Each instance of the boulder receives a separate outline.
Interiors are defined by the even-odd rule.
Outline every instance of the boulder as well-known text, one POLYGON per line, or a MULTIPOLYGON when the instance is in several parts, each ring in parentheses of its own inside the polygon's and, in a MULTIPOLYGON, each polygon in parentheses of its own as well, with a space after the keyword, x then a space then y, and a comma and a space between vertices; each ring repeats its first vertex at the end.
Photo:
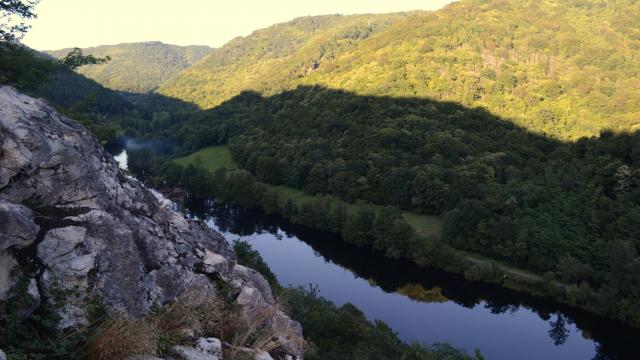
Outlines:
POLYGON ((199 338, 194 342, 193 346, 175 346, 171 349, 186 360, 218 360, 222 359, 222 345, 220 340, 215 338, 199 338))
POLYGON ((200 338, 195 341, 195 346, 194 344, 195 349, 215 356, 222 359, 222 345, 220 340, 215 338, 200 338))
POLYGON ((0 225, 0 252, 12 246, 24 248, 32 244, 35 240, 40 228, 35 224, 33 212, 28 208, 19 204, 11 203, 4 200, 0 199, 0 225))

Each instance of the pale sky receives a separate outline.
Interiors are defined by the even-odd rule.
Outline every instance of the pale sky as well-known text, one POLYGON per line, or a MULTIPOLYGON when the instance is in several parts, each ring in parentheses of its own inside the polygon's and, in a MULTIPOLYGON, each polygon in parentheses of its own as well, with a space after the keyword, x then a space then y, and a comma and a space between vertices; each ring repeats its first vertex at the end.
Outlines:
POLYGON ((184 45, 206 45, 218 47, 237 36, 245 36, 258 29, 306 15, 373 13, 419 10, 432 10, 440 8, 452 0, 42 0, 36 9, 38 18, 30 22, 32 28, 22 41, 27 45, 38 50, 52 50, 71 47, 89 47, 98 45, 145 41, 160 41, 171 44, 184 45))

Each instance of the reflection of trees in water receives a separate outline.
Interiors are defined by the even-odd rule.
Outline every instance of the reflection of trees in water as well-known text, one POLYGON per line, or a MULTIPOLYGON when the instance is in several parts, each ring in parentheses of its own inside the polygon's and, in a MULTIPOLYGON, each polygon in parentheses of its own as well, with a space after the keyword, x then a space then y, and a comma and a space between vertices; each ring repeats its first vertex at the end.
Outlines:
POLYGON ((490 309, 491 313, 495 314, 514 313, 520 309, 520 304, 503 303, 493 300, 487 300, 484 308, 490 309))
POLYGON ((567 321, 561 313, 556 313, 556 321, 550 321, 551 328, 548 332, 550 337, 553 339, 556 346, 561 345, 565 343, 570 333, 569 329, 565 326, 567 325, 567 321))
POLYGON ((560 306, 493 285, 467 281, 463 277, 431 269, 421 268, 406 261, 389 259, 366 248, 359 248, 344 242, 335 236, 292 224, 279 217, 219 204, 214 201, 207 201, 203 203, 187 204, 191 214, 203 219, 212 218, 221 231, 243 236, 269 233, 279 240, 284 236, 298 239, 311 246, 315 255, 348 270, 358 277, 368 279, 369 283, 388 293, 399 293, 422 302, 437 302, 450 300, 461 306, 471 309, 481 304, 495 314, 513 313, 522 308, 529 309, 551 325, 549 335, 557 346, 565 344, 570 335, 569 324, 573 324, 572 317, 581 322, 579 327, 591 334, 596 342, 596 353, 593 360, 636 359, 633 339, 640 339, 640 333, 610 321, 567 308, 564 312, 557 311, 560 306), (550 321, 554 313, 556 318, 550 321))
POLYGON ((438 287, 428 289, 424 287, 420 284, 414 283, 407 283, 396 290, 397 293, 407 296, 411 299, 426 303, 443 303, 449 301, 449 299, 442 295, 442 289, 438 287))

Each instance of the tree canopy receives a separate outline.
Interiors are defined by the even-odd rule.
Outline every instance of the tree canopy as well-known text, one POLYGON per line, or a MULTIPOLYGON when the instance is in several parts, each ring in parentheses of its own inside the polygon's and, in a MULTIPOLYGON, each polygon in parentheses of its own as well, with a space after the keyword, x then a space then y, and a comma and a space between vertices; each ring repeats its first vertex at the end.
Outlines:
POLYGON ((28 30, 31 27, 25 23, 25 21, 36 17, 34 9, 40 0, 0 0, 0 41, 10 41, 20 39, 28 30))

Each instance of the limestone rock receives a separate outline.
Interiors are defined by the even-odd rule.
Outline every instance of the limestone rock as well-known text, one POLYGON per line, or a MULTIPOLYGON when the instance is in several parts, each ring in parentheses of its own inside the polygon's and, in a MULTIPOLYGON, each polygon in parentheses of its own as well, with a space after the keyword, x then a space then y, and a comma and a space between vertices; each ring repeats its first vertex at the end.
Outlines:
POLYGON ((17 280, 15 273, 19 265, 16 259, 8 252, 4 252, 0 251, 0 300, 6 300, 12 287, 14 286, 17 280))
MULTIPOLYGON (((21 94, 11 87, 0 87, 0 220, 0 300, 16 281, 12 274, 18 273, 24 261, 38 265, 37 275, 28 290, 43 301, 52 302, 51 290, 55 288, 73 290, 60 313, 62 320, 58 327, 71 328, 87 324, 84 302, 87 295, 98 296, 109 309, 120 311, 131 318, 145 315, 154 304, 168 304, 195 288, 207 297, 217 297, 216 286, 210 279, 228 282, 239 294, 238 303, 249 308, 244 314, 251 314, 253 309, 268 311, 267 325, 284 333, 301 335, 300 326, 279 311, 267 282, 253 270, 237 265, 235 254, 227 241, 203 222, 186 219, 183 215, 159 203, 156 197, 138 181, 122 173, 111 155, 105 152, 95 138, 80 124, 59 114, 44 102, 21 94)), ((285 351, 301 359, 302 347, 289 343, 285 351)))
POLYGON ((0 198, 0 224, 0 252, 12 246, 16 246, 23 248, 28 246, 35 241, 39 228, 34 221, 34 215, 31 210, 24 206, 17 204, 7 202, 0 198))
POLYGON ((211 354, 219 358, 222 358, 222 345, 220 340, 215 338, 198 338, 195 343, 195 349, 206 353, 211 354))

